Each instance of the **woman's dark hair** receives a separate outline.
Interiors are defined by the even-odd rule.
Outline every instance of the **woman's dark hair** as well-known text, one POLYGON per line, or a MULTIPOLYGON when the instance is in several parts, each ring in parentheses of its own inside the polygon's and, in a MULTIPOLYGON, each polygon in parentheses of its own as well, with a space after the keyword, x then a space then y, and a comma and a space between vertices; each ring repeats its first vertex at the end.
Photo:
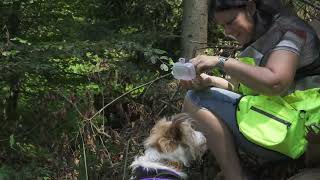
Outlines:
MULTIPOLYGON (((213 17, 214 13, 214 12, 219 11, 228 10, 228 9, 244 7, 248 2, 250 0, 209 0, 208 9, 208 11, 209 17, 213 17)), ((272 16, 278 13, 283 9, 283 5, 280 0, 251 0, 254 1, 256 3, 257 11, 259 11, 263 14, 267 15, 272 16)))
POLYGON ((214 3, 211 4, 211 8, 215 10, 216 11, 220 11, 229 9, 239 7, 245 6, 247 4, 248 0, 214 0, 214 3))
MULTIPOLYGON (((270 28, 276 14, 280 13, 283 9, 283 8, 282 4, 280 0, 253 0, 256 4, 256 12, 253 17, 256 25, 255 27, 255 31, 254 36, 252 40, 253 41, 258 38, 265 32, 270 28)), ((214 15, 214 12, 228 10, 228 9, 245 7, 250 0, 209 0, 208 8, 208 13, 209 19, 212 19, 214 15)))

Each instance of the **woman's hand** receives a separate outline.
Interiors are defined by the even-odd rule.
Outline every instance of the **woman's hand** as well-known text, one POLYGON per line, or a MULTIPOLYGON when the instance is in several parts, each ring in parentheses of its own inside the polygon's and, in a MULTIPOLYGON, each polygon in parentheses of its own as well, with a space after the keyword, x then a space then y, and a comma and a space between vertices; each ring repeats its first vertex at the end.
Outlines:
POLYGON ((190 61, 195 67, 197 74, 200 74, 208 70, 210 70, 218 64, 219 60, 218 61, 218 56, 212 56, 202 55, 198 55, 198 56, 190 60, 190 61))
POLYGON ((180 83, 181 84, 183 88, 188 89, 202 89, 208 87, 213 86, 214 81, 213 78, 215 77, 211 76, 210 76, 204 73, 201 74, 196 76, 196 78, 194 80, 190 81, 181 80, 180 83))

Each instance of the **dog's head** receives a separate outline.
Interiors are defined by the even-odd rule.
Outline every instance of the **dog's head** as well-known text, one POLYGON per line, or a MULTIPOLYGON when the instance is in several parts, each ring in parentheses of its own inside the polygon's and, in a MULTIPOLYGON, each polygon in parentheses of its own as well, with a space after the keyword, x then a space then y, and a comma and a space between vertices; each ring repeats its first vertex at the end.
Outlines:
POLYGON ((176 115, 169 118, 164 118, 157 122, 151 131, 150 136, 146 140, 144 144, 146 149, 151 148, 155 148, 159 152, 163 154, 167 154, 168 156, 180 158, 183 157, 185 158, 184 163, 187 166, 190 160, 194 160, 202 156, 206 149, 206 139, 201 132, 196 131, 192 128, 191 123, 192 119, 187 113, 181 113, 176 115))

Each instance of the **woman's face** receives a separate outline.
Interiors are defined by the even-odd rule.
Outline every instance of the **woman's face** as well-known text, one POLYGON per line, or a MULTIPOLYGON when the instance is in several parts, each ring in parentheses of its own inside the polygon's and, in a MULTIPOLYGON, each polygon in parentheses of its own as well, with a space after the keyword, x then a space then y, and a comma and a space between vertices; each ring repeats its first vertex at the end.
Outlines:
POLYGON ((241 45, 243 45, 250 42, 253 36, 254 30, 254 20, 251 14, 253 14, 246 8, 234 8, 227 10, 219 11, 215 13, 215 19, 218 24, 223 26, 225 33, 225 35, 229 36, 233 36, 241 45))

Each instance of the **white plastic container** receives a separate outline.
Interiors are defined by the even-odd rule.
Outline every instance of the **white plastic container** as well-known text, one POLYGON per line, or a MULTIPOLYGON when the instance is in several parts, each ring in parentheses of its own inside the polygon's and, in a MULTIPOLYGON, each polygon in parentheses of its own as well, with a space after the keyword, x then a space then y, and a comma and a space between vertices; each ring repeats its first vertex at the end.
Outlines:
POLYGON ((185 62, 185 58, 179 58, 179 62, 174 63, 172 73, 174 77, 175 78, 179 80, 192 80, 196 77, 196 73, 194 65, 191 63, 187 63, 185 62))

